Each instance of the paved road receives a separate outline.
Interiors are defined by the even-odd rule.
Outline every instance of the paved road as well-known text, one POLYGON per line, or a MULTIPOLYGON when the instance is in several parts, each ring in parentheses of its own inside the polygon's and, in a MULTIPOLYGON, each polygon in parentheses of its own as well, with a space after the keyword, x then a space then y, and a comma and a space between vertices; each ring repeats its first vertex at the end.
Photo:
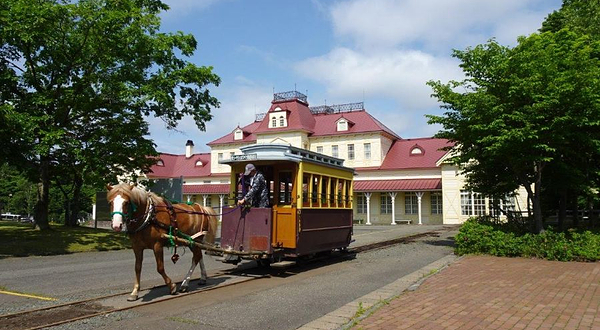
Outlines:
POLYGON ((188 296, 162 303, 146 306, 133 310, 57 327, 55 329, 184 329, 201 329, 216 330, 239 329, 295 329, 403 276, 413 272, 430 263, 452 253, 452 237, 456 232, 445 232, 442 237, 431 237, 407 244, 402 244, 387 248, 358 254, 355 259, 331 263, 322 262, 298 272, 287 272, 282 275, 258 280, 240 285, 188 296))

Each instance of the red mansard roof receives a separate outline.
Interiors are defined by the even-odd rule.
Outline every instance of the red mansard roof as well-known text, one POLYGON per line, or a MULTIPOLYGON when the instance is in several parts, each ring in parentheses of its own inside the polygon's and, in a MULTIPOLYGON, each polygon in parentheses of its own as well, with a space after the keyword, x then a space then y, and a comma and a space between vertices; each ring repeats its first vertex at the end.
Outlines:
POLYGON ((358 181, 354 181, 353 191, 358 192, 396 191, 412 191, 435 190, 441 190, 442 188, 441 179, 401 179, 397 180, 378 180, 358 181))
POLYGON ((228 194, 230 185, 228 184, 195 184, 193 185, 183 185, 183 193, 186 194, 228 194))
POLYGON ((165 153, 161 153, 158 160, 162 161, 162 166, 156 164, 151 167, 151 171, 146 175, 150 178, 176 178, 181 176, 186 177, 196 177, 211 176, 210 155, 209 153, 203 153, 193 154, 191 157, 187 158, 183 155, 177 155, 165 153), (198 161, 202 162, 202 166, 195 166, 198 161))
POLYGON ((363 110, 329 114, 313 114, 305 103, 297 100, 290 100, 281 102, 274 102, 262 121, 252 123, 242 128, 246 132, 251 133, 240 140, 234 140, 234 131, 220 138, 208 143, 209 146, 222 144, 237 143, 251 143, 256 142, 256 134, 273 132, 292 131, 302 130, 308 132, 309 136, 313 137, 351 134, 375 132, 383 132, 389 135, 394 139, 400 139, 400 137, 390 129, 367 112, 363 110), (268 114, 274 111, 278 107, 287 112, 287 116, 288 127, 269 128, 269 118, 268 114), (337 131, 337 121, 342 117, 353 124, 349 126, 347 131, 337 131))
POLYGON ((454 145, 447 140, 436 138, 418 138, 416 139, 408 139, 396 140, 392 145, 379 169, 384 170, 427 168, 436 168, 436 162, 444 156, 448 152, 440 149, 454 145), (418 147, 422 153, 418 154, 412 154, 411 151, 418 147))

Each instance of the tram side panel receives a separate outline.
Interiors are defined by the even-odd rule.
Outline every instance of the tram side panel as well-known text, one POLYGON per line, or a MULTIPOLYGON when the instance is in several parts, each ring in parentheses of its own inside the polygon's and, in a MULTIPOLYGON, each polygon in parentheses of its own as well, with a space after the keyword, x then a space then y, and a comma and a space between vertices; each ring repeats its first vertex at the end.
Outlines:
POLYGON ((230 249, 236 251, 259 252, 266 254, 272 254, 271 240, 272 230, 272 215, 271 208, 237 208, 232 211, 232 207, 225 207, 221 228, 221 247, 226 250, 230 249))
POLYGON ((297 249, 298 255, 303 255, 336 249, 348 247, 351 241, 352 231, 352 218, 353 214, 351 209, 303 209, 298 213, 299 227, 297 249))

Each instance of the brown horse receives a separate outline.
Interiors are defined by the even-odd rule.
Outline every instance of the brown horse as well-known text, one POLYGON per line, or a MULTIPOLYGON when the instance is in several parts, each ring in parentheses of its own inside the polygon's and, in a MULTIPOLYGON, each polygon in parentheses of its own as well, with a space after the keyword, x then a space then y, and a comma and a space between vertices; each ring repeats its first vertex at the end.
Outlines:
MULTIPOLYGON (((153 193, 148 192, 131 184, 122 183, 114 186, 107 185, 107 199, 111 206, 112 227, 114 231, 122 231, 124 222, 127 227, 127 232, 132 242, 132 248, 135 255, 135 271, 136 277, 134 286, 128 301, 137 301, 140 284, 140 276, 144 249, 152 249, 155 256, 158 274, 161 274, 171 294, 176 294, 176 286, 166 274, 164 268, 163 247, 169 242, 161 238, 161 234, 170 232, 173 234, 178 231, 187 235, 199 234, 204 243, 214 243, 217 226, 217 217, 212 209, 198 205, 176 204, 174 205, 153 193)), ((206 270, 203 262, 201 248, 194 246, 190 248, 193 253, 192 265, 180 287, 181 292, 187 291, 189 282, 196 265, 200 262, 201 276, 199 284, 205 284, 207 277, 206 270)))

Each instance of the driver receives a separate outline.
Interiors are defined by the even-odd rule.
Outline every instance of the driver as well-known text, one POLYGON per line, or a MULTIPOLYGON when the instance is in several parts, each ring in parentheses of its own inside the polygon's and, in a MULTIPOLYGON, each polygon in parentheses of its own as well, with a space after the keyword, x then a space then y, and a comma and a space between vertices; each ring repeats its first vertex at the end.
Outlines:
POLYGON ((248 201, 252 207, 259 207, 264 208, 268 207, 269 203, 267 184, 263 174, 257 171, 256 167, 252 164, 247 164, 245 168, 244 176, 251 176, 250 183, 250 187, 248 191, 244 197, 237 204, 242 205, 248 201))

